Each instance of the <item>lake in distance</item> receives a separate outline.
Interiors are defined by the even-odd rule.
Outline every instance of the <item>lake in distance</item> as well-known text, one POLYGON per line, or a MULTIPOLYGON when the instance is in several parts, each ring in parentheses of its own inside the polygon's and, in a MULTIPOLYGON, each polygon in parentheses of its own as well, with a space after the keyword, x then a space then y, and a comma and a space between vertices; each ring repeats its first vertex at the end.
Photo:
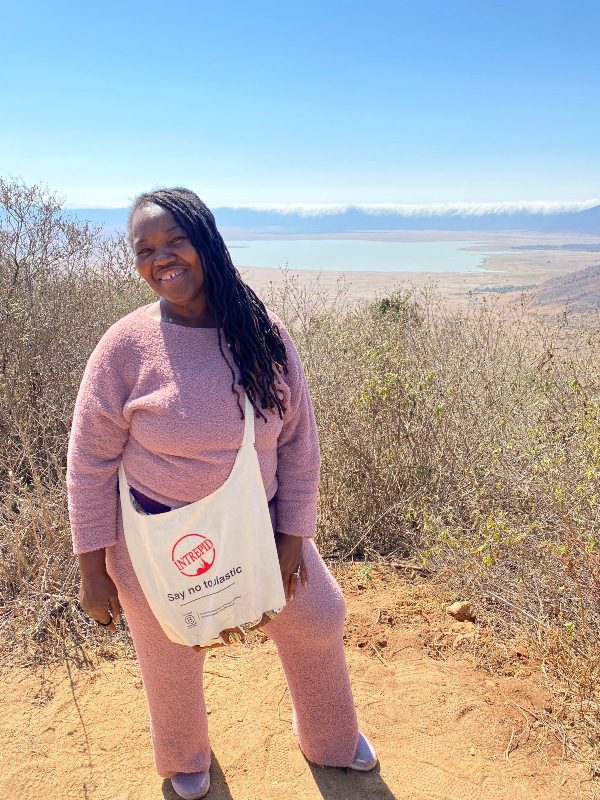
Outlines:
POLYGON ((276 268, 285 267, 294 270, 307 270, 353 272, 359 271, 406 272, 453 272, 468 273, 479 272, 487 254, 463 249, 477 243, 466 241, 451 241, 401 242, 337 239, 265 239, 261 240, 232 241, 227 243, 233 261, 237 268, 262 267, 276 268))

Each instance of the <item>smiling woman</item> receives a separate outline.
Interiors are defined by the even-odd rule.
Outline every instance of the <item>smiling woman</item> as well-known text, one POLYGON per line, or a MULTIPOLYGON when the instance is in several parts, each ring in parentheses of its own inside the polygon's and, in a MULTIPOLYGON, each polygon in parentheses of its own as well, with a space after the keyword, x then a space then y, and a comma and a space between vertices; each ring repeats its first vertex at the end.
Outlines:
POLYGON ((314 414, 299 354, 281 322, 239 277, 210 211, 195 194, 182 188, 141 195, 130 214, 130 237, 138 270, 160 301, 132 312, 108 330, 89 359, 78 396, 69 445, 67 479, 72 532, 81 572, 80 604, 99 624, 113 631, 123 606, 139 660, 150 710, 156 766, 184 799, 202 798, 209 790, 210 745, 202 682, 202 666, 207 647, 241 642, 245 627, 256 620, 278 647, 294 706, 294 729, 306 758, 315 763, 367 771, 378 763, 372 747, 358 729, 343 647, 344 598, 314 545, 320 455, 314 414))
POLYGON ((160 305, 165 318, 171 322, 197 327, 214 327, 214 317, 209 307, 204 289, 204 270, 200 256, 183 229, 177 222, 169 210, 154 204, 146 204, 137 209, 131 216, 130 229, 131 242, 135 255, 135 266, 141 276, 162 299, 160 305))

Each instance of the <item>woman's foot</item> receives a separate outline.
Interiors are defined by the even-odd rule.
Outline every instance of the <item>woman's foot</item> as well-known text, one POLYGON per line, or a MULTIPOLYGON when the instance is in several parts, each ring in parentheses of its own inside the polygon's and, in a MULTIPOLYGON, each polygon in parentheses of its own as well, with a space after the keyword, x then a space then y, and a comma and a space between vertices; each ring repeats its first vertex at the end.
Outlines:
POLYGON ((360 771, 370 771, 377 765, 378 759, 374 749, 366 737, 361 733, 359 733, 359 738, 354 758, 348 769, 360 771))
POLYGON ((208 771, 204 772, 188 773, 177 773, 171 777, 172 786, 175 791, 182 800, 198 800, 203 797, 208 793, 210 786, 210 776, 208 771))

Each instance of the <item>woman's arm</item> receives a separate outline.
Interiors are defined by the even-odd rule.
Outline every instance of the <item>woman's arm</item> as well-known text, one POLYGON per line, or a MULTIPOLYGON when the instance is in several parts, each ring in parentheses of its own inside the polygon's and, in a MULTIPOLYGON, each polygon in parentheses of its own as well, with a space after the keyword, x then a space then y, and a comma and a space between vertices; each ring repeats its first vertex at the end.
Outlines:
POLYGON ((120 617, 120 606, 116 587, 106 572, 105 549, 116 541, 117 523, 117 471, 128 435, 128 426, 123 416, 123 407, 130 393, 130 383, 126 374, 128 361, 122 346, 122 337, 111 328, 95 349, 86 366, 76 401, 67 457, 67 484, 69 511, 74 550, 78 555, 81 578, 79 601, 83 609, 94 619, 107 625, 109 630, 115 631, 114 622, 120 617))
POLYGON ((305 587, 308 583, 308 574, 302 556, 302 538, 315 536, 316 527, 316 509, 319 481, 320 459, 319 442, 314 412, 302 363, 290 335, 280 321, 275 318, 274 322, 278 327, 286 348, 288 360, 288 373, 284 378, 290 389, 290 396, 278 442, 277 455, 277 522, 276 543, 284 588, 287 600, 292 600, 299 580, 305 587), (300 575, 296 574, 300 566, 300 575))
POLYGON ((290 396, 277 446, 277 530, 292 536, 303 537, 313 537, 316 532, 316 519, 320 469, 320 458, 319 441, 314 411, 302 363, 291 337, 281 322, 275 319, 286 348, 288 360, 288 374, 283 378, 290 388, 290 396))
POLYGON ((68 448, 66 477, 69 511, 74 552, 78 554, 102 549, 115 543, 116 538, 117 516, 117 473, 128 434, 128 423, 123 414, 123 408, 131 392, 131 375, 132 354, 118 326, 113 326, 102 338, 87 363, 76 400, 68 448))

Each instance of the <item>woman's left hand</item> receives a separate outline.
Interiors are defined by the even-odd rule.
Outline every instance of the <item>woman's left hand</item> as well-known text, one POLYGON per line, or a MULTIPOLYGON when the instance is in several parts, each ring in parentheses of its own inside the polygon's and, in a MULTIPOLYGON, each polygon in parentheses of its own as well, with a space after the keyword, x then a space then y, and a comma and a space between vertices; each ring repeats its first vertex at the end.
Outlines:
POLYGON ((285 594, 288 602, 293 600, 299 577, 295 574, 300 566, 300 581, 305 588, 308 584, 308 572, 302 554, 303 539, 299 536, 290 535, 280 532, 276 532, 275 538, 280 567, 285 594))

